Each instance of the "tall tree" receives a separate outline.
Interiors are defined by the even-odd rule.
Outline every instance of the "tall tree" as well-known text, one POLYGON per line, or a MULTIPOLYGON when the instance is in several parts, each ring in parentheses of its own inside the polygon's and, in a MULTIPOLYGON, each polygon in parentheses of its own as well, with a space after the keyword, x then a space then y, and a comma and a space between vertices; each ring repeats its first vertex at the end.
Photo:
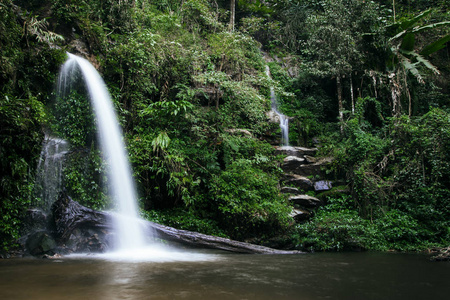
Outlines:
POLYGON ((229 28, 231 32, 233 32, 235 27, 235 12, 236 4, 235 0, 231 0, 230 3, 230 19, 229 28))
POLYGON ((310 61, 309 65, 312 72, 323 77, 331 77, 335 79, 336 83, 336 91, 339 109, 339 119, 342 125, 344 116, 343 89, 343 79, 350 76, 351 72, 362 62, 363 55, 360 51, 358 45, 361 41, 361 34, 356 17, 362 15, 364 8, 360 1, 354 0, 350 1, 336 0, 338 1, 325 0, 320 3, 320 7, 315 9, 315 13, 308 15, 304 26, 307 36, 302 46, 302 52, 310 61))

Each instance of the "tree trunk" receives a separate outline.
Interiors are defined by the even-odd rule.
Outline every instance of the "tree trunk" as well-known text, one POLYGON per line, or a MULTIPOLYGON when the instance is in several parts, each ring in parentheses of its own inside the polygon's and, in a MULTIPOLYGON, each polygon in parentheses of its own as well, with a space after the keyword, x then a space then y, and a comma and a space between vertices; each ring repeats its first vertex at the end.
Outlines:
POLYGON ((340 128, 342 134, 343 132, 343 121, 344 123, 343 113, 344 109, 343 108, 342 89, 341 76, 337 74, 336 79, 337 94, 338 100, 339 110, 339 114, 340 128))
MULTIPOLYGON (((111 248, 111 241, 114 234, 114 229, 112 225, 113 215, 107 212, 99 212, 85 207, 74 201, 65 193, 61 193, 58 200, 54 203, 52 208, 55 222, 57 239, 61 247, 65 247, 68 252, 104 252, 111 248)), ((280 250, 252 244, 228 239, 170 227, 154 223, 149 221, 145 221, 144 225, 147 232, 158 235, 157 237, 170 242, 174 242, 191 247, 217 249, 239 253, 266 254, 287 254, 302 253, 299 251, 292 251, 280 250)))
POLYGON ((352 114, 356 113, 355 112, 355 108, 354 93, 353 86, 352 75, 350 72, 350 88, 351 98, 352 114))
POLYGON ((235 22, 235 0, 231 0, 230 11, 230 22, 229 26, 230 32, 234 32, 235 22))

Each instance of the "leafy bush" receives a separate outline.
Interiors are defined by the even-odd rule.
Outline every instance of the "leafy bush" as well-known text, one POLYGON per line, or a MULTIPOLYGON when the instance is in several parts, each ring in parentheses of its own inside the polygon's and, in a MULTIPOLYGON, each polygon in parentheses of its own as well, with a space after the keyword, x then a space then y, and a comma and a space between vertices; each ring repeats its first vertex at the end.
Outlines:
POLYGON ((271 175, 261 170, 248 159, 237 159, 222 172, 218 178, 214 180, 212 189, 214 204, 217 210, 217 216, 222 227, 234 238, 241 239, 252 236, 256 236, 262 232, 274 234, 287 229, 289 225, 289 219, 288 215, 290 211, 285 198, 279 194, 277 186, 278 181, 277 177, 271 175))
POLYGON ((188 209, 182 208, 174 208, 176 209, 165 210, 161 210, 141 211, 141 215, 146 219, 154 222, 168 226, 174 227, 180 229, 198 232, 210 235, 213 235, 227 238, 229 237, 219 226, 216 220, 209 218, 204 218, 196 214, 192 211, 188 209))

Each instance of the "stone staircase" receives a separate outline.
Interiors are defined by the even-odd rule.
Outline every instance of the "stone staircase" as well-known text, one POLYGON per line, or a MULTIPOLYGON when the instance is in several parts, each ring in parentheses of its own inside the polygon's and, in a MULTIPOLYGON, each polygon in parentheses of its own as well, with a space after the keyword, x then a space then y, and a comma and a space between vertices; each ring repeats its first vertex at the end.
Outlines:
POLYGON ((314 209, 324 204, 323 200, 321 200, 320 194, 331 190, 334 183, 326 173, 327 166, 332 162, 332 158, 326 157, 316 157, 317 148, 310 148, 290 146, 275 146, 276 153, 280 155, 286 155, 281 166, 282 169, 285 173, 280 182, 282 193, 290 194, 289 200, 292 205, 293 209, 290 215, 299 223, 309 219, 314 209), (315 193, 307 193, 312 191, 315 193), (314 194, 315 196, 307 195, 314 194))

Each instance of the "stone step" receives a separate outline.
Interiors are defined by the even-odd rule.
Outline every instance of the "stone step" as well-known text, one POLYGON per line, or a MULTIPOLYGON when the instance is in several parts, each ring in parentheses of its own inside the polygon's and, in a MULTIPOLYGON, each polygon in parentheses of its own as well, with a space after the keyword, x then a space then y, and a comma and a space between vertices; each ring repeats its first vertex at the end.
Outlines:
POLYGON ((298 223, 304 221, 308 220, 311 216, 311 214, 309 211, 305 210, 296 209, 294 208, 289 215, 290 216, 298 223))
POLYGON ((283 161, 281 167, 283 171, 288 173, 302 165, 306 163, 306 159, 301 157, 293 156, 287 156, 283 161))
POLYGON ((293 203, 292 204, 307 208, 315 208, 323 204, 323 202, 319 199, 315 197, 307 195, 296 195, 288 198, 289 201, 293 203))
POLYGON ((290 160, 288 164, 284 164, 280 167, 284 170, 283 171, 294 174, 306 177, 309 176, 318 176, 322 178, 326 176, 325 168, 332 163, 333 159, 329 157, 323 157, 317 159, 315 163, 308 164, 299 162, 296 164, 295 160, 290 160))
POLYGON ((293 156, 302 157, 305 155, 314 156, 318 150, 317 148, 310 148, 294 146, 276 146, 275 149, 276 153, 289 156, 293 156))
POLYGON ((286 186, 287 187, 281 187, 280 191, 281 193, 297 195, 302 193, 299 189, 294 187, 290 187, 286 186))
POLYGON ((282 184, 297 188, 298 189, 305 191, 313 190, 314 186, 313 182, 308 178, 307 177, 294 174, 285 174, 281 180, 282 184))

